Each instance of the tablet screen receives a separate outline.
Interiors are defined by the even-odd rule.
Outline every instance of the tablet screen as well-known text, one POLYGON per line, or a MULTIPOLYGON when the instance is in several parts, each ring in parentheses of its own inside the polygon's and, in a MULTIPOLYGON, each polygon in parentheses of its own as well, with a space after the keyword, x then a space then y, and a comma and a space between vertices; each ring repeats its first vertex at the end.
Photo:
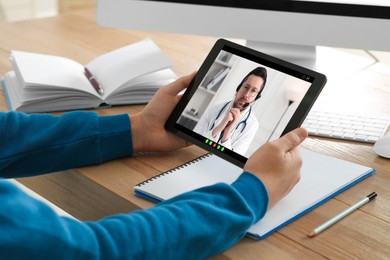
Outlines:
POLYGON ((250 155, 263 144, 277 138, 291 130, 300 126, 325 83, 327 79, 324 75, 233 43, 220 38, 213 48, 167 122, 166 127, 186 139, 203 148, 224 158, 237 165, 242 167, 250 155))

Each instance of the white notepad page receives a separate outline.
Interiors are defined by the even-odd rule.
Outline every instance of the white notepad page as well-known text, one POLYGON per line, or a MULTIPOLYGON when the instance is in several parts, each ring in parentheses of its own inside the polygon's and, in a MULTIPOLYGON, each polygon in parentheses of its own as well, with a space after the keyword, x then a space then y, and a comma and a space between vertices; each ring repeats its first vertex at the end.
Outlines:
MULTIPOLYGON (((305 149, 301 149, 303 160, 301 179, 289 194, 279 202, 258 222, 251 227, 248 231, 248 236, 257 239, 263 238, 267 236, 317 206, 349 187, 374 173, 374 169, 346 161, 322 155, 305 149)), ((220 182, 231 183, 242 173, 242 169, 214 155, 209 154, 198 160, 173 170, 169 171, 142 183, 134 187, 136 194, 150 199, 150 197, 159 200, 166 200, 180 194, 191 190, 220 182)))

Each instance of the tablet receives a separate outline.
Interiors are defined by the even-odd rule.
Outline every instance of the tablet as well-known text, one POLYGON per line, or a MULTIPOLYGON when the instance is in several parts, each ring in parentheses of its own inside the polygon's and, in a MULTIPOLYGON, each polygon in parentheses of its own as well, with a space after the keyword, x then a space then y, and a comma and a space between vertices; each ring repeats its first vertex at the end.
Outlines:
POLYGON ((213 47, 165 124, 166 129, 173 132, 196 145, 231 162, 241 168, 253 152, 266 142, 276 139, 301 125, 326 82, 326 77, 322 74, 223 39, 219 39, 213 47))

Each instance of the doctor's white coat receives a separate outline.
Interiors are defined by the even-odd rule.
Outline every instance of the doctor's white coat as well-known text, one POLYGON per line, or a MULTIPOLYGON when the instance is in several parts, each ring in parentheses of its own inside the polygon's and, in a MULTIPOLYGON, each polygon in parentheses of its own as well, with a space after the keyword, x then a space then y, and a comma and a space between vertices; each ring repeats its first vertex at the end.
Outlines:
MULTIPOLYGON (((254 137, 259 128, 259 124, 250 106, 242 114, 239 123, 232 133, 231 137, 226 141, 220 144, 229 149, 244 156, 248 148, 254 137)), ((217 142, 219 138, 220 134, 219 134, 214 138, 212 138, 212 132, 213 128, 217 126, 222 120, 226 114, 230 107, 231 101, 210 108, 206 110, 195 127, 194 131, 215 142, 217 142)))

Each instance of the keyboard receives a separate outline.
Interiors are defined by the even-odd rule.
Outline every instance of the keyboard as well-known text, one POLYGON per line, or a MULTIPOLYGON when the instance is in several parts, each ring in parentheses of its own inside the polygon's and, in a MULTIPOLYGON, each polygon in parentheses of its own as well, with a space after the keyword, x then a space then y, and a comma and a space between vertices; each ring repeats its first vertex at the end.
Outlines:
POLYGON ((306 128, 311 136, 317 136, 340 139, 370 143, 374 143, 386 133, 390 123, 390 119, 375 116, 346 114, 320 111, 310 111, 303 124, 302 127, 306 128))

